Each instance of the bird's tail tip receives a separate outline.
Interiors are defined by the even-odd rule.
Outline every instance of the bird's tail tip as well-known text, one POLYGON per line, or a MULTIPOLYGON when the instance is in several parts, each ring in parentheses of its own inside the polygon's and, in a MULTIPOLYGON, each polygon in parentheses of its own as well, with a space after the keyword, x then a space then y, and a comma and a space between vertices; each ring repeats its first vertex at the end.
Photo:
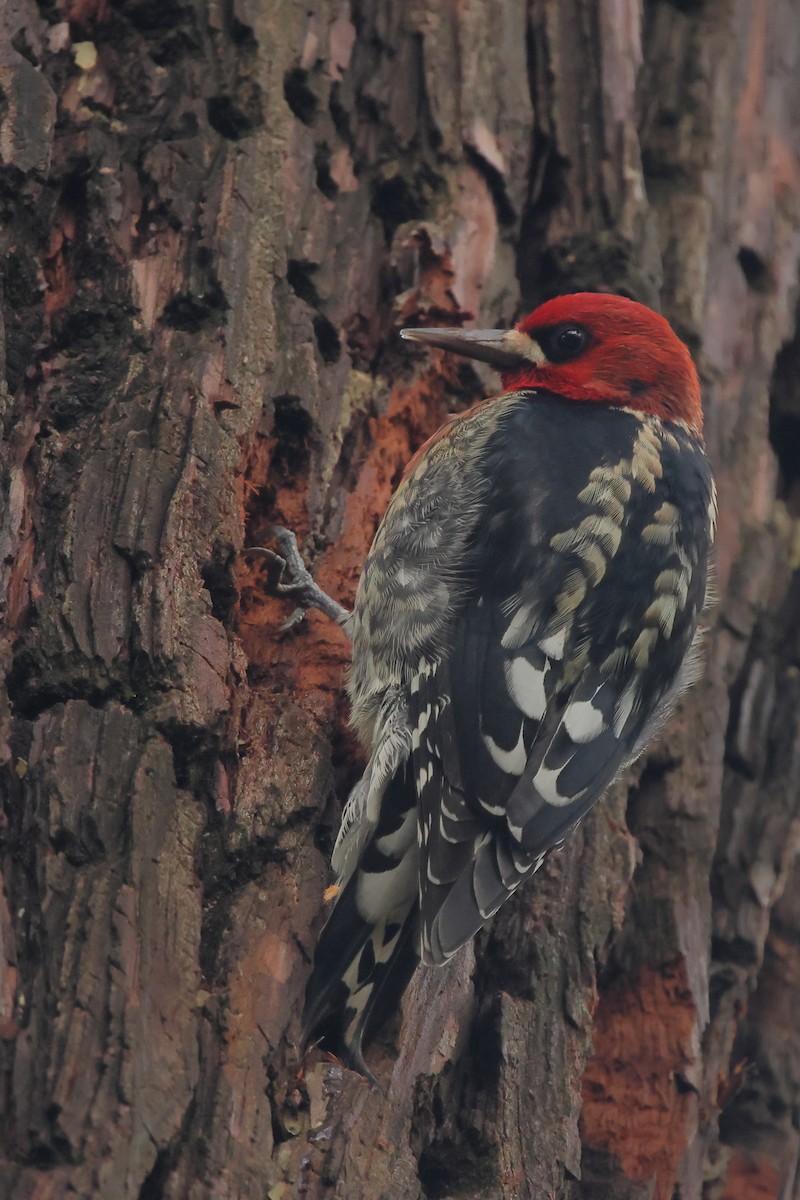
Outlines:
POLYGON ((366 921, 357 910, 354 879, 342 891, 320 936, 306 990, 300 1046, 302 1055, 315 1046, 330 1053, 344 1066, 362 1076, 375 1086, 381 1086, 364 1062, 363 1045, 399 1006, 401 998, 418 962, 417 907, 414 902, 400 922, 383 920, 373 925, 366 921))

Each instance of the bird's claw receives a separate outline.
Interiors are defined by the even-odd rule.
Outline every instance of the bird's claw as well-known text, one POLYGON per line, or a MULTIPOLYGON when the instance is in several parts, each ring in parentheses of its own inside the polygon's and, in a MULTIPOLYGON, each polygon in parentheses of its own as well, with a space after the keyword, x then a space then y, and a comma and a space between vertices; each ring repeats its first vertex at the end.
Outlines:
POLYGON ((288 618, 284 621, 279 630, 280 633, 286 633, 290 631, 300 624, 307 614, 308 608, 301 605, 294 609, 288 618))
POLYGON ((259 558, 266 564, 265 590, 270 594, 278 595, 282 586, 281 581, 283 576, 287 569, 287 563, 285 559, 273 551, 263 547, 246 547, 244 553, 249 556, 259 558))
POLYGON ((278 547, 279 553, 263 547, 249 547, 244 553, 261 558, 267 565, 265 589, 269 594, 279 597, 293 598, 298 605, 281 627, 281 632, 286 632, 297 626, 303 619, 308 609, 315 607, 342 625, 349 614, 316 584, 302 559, 294 533, 282 526, 273 526, 270 532, 278 547))
POLYGON ((266 590, 271 594, 278 596, 292 596, 297 597, 301 606, 306 608, 311 606, 317 587, 303 561, 298 548, 295 535, 283 527, 275 526, 270 531, 278 546, 280 553, 264 547, 251 547, 246 549, 245 553, 262 559, 267 564, 266 590))

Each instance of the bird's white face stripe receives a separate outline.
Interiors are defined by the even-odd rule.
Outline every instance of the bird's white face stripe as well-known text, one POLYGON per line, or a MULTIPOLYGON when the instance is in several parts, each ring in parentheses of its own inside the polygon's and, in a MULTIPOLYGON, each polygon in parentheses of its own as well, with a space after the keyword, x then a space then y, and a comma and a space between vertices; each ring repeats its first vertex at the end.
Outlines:
POLYGON ((537 720, 541 719, 545 712, 547 704, 544 685, 545 671, 536 667, 521 654, 505 664, 506 682, 511 696, 517 706, 526 717, 537 720))
POLYGON ((519 354, 537 366, 544 366, 548 361, 543 349, 537 340, 529 335, 515 329, 511 329, 504 336, 503 340, 506 348, 519 354))

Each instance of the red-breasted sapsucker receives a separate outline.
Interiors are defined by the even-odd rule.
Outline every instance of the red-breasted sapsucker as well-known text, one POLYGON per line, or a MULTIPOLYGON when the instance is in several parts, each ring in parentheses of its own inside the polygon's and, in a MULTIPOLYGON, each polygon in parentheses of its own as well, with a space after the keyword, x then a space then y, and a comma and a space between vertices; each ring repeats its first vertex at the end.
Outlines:
POLYGON ((547 301, 510 331, 404 330, 403 337, 491 363, 500 373, 505 390, 446 424, 414 457, 380 524, 362 574, 352 615, 316 591, 286 530, 277 535, 296 579, 275 589, 323 607, 349 631, 354 649, 349 684, 353 724, 371 753, 366 771, 347 802, 333 858, 340 891, 318 943, 306 995, 305 1039, 315 1038, 362 1071, 361 1039, 397 1002, 418 960, 441 965, 470 939, 569 833, 650 738, 696 670, 696 630, 706 591, 707 562, 715 528, 715 487, 703 447, 700 386, 689 352, 662 317, 633 300, 584 292, 547 301))

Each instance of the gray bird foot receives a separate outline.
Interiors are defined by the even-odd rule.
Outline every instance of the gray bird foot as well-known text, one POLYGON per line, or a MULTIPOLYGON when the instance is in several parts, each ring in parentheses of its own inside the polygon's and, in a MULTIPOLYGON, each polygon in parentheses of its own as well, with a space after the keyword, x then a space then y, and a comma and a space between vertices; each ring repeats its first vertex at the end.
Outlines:
POLYGON ((305 565, 299 551, 294 533, 282 526, 274 526, 271 531, 280 553, 261 547, 248 547, 243 553, 264 559, 267 566, 266 590, 270 595, 295 599, 297 606, 281 628, 281 633, 294 628, 304 617, 309 608, 316 608, 343 627, 351 614, 317 585, 305 565))

